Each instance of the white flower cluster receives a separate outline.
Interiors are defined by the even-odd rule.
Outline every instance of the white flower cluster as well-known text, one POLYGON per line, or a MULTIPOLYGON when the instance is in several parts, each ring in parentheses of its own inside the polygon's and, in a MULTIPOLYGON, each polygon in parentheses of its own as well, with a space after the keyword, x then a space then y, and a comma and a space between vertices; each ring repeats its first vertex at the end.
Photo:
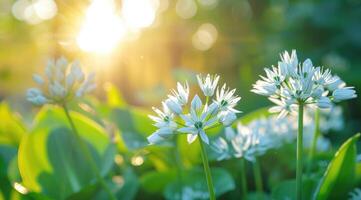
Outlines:
POLYGON ((236 113, 241 112, 234 108, 240 99, 235 93, 236 89, 230 90, 225 84, 221 87, 218 86, 219 76, 217 75, 212 76, 208 74, 206 77, 199 75, 197 77, 199 86, 205 97, 205 102, 204 105, 200 97, 196 94, 190 103, 189 113, 185 113, 185 107, 188 103, 188 99, 190 91, 188 83, 184 84, 177 83, 177 90, 172 90, 171 93, 166 100, 162 102, 163 109, 153 108, 158 116, 148 116, 155 122, 154 125, 159 129, 148 137, 149 143, 153 144, 158 143, 170 137, 177 132, 187 134, 187 139, 188 143, 192 143, 199 135, 203 142, 209 144, 209 140, 206 134, 206 130, 220 125, 229 126, 236 120, 236 113), (215 98, 209 102, 209 98, 214 96, 215 90, 216 92, 215 98))
POLYGON ((310 105, 315 105, 320 108, 327 108, 331 107, 331 101, 337 102, 358 97, 353 87, 346 87, 346 84, 337 75, 332 75, 330 69, 324 69, 321 67, 314 67, 310 59, 306 59, 303 63, 299 63, 295 49, 290 56, 287 51, 282 55, 277 67, 265 68, 266 76, 260 76, 262 80, 258 80, 253 86, 252 92, 269 97, 269 99, 277 105, 270 109, 271 112, 280 112, 279 117, 282 117, 296 110, 297 105, 301 104, 310 105))
POLYGON ((38 74, 34 74, 33 77, 34 81, 38 84, 39 88, 30 88, 27 92, 27 100, 37 105, 50 104, 62 104, 70 100, 75 97, 80 97, 89 92, 93 90, 96 86, 94 80, 94 73, 91 74, 86 77, 81 68, 79 62, 75 61, 70 65, 66 59, 62 57, 56 60, 49 60, 45 70, 46 77, 45 79, 38 74))
POLYGON ((258 119, 253 121, 246 126, 239 123, 237 126, 237 133, 230 127, 226 128, 225 133, 225 138, 221 137, 217 138, 212 145, 213 150, 217 153, 217 160, 221 160, 233 158, 240 158, 242 157, 249 161, 254 162, 257 157, 265 154, 267 150, 272 149, 279 148, 282 144, 292 142, 295 138, 294 130, 292 127, 292 123, 289 118, 285 118, 279 119, 275 117, 271 116, 272 117, 258 119))

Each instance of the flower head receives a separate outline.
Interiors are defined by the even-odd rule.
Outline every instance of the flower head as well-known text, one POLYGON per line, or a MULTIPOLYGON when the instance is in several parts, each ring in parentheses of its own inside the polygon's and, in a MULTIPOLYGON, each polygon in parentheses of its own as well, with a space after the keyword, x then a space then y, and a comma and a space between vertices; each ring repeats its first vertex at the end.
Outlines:
POLYGON ((233 108, 238 104, 238 102, 241 98, 234 94, 236 90, 237 89, 232 89, 227 88, 226 84, 224 84, 221 89, 217 88, 216 99, 213 101, 217 104, 220 111, 225 112, 238 113, 241 112, 233 108))
POLYGON ((188 134, 187 139, 188 143, 192 143, 197 137, 199 135, 203 141, 207 144, 209 144, 209 140, 205 132, 206 129, 213 125, 217 122, 218 118, 212 114, 214 112, 215 106, 204 107, 204 109, 201 101, 197 94, 196 94, 191 103, 191 107, 190 112, 189 114, 181 115, 182 119, 185 121, 185 127, 178 129, 178 131, 184 133, 188 134))
POLYGON ((217 97, 208 103, 216 88, 219 78, 217 75, 213 76, 209 75, 204 79, 201 75, 197 75, 199 85, 205 97, 203 101, 196 93, 190 103, 189 109, 184 108, 189 104, 188 99, 190 90, 188 84, 183 85, 179 83, 177 85, 177 90, 171 90, 171 94, 163 103, 163 111, 156 109, 153 110, 158 114, 158 117, 150 116, 158 130, 148 137, 149 142, 153 143, 162 141, 177 133, 183 134, 187 134, 187 139, 188 143, 194 142, 199 137, 204 143, 209 144, 209 139, 206 133, 208 129, 223 125, 224 126, 230 126, 235 121, 237 117, 236 115, 239 111, 234 108, 240 99, 240 97, 234 95, 236 90, 231 90, 224 85, 220 90, 217 90, 217 97), (190 112, 184 112, 188 110, 190 112))
POLYGON ((178 104, 182 106, 186 104, 187 104, 188 100, 189 92, 189 86, 187 82, 185 83, 187 84, 183 85, 182 84, 178 82, 177 85, 177 90, 172 90, 172 95, 167 95, 172 99, 176 99, 178 104))
POLYGON ((294 107, 300 104, 305 105, 313 105, 322 108, 330 108, 332 101, 337 102, 358 97, 353 87, 345 87, 346 84, 337 76, 333 76, 330 70, 322 67, 314 67, 310 59, 306 59, 303 63, 299 63, 296 53, 293 49, 291 56, 286 52, 282 55, 277 67, 272 66, 271 69, 265 69, 266 75, 265 77, 261 76, 261 80, 258 80, 253 86, 252 92, 265 96, 268 96, 271 101, 278 105, 270 109, 271 111, 281 113, 278 115, 283 117, 292 111, 294 107))
POLYGON ((155 111, 158 116, 149 115, 149 119, 150 118, 154 121, 154 125, 159 129, 150 136, 148 137, 148 141, 153 144, 160 142, 161 140, 166 138, 172 135, 175 130, 176 130, 177 126, 176 122, 174 122, 174 114, 170 110, 165 103, 166 102, 162 102, 163 110, 153 107, 154 112, 155 111))
POLYGON ((217 75, 212 76, 209 74, 208 73, 206 77, 204 77, 201 75, 197 75, 197 77, 198 83, 205 96, 212 97, 216 88, 220 77, 217 75))
POLYGON ((236 158, 240 158, 242 157, 249 161, 254 162, 256 157, 260 156, 264 154, 270 149, 276 148, 280 147, 283 143, 287 143, 293 141, 295 137, 294 132, 290 118, 284 118, 280 119, 273 117, 263 118, 252 121, 248 125, 238 124, 235 132, 231 127, 226 127, 225 132, 226 138, 219 137, 216 141, 212 143, 212 147, 218 156, 218 160, 228 159, 233 157, 236 158))
POLYGON ((38 84, 39 88, 30 88, 27 92, 27 99, 31 102, 37 105, 42 105, 47 103, 56 104, 62 104, 69 101, 75 97, 80 97, 89 92, 95 89, 94 74, 91 74, 86 77, 81 69, 79 62, 75 61, 70 65, 65 58, 62 57, 55 61, 51 60, 48 63, 45 69, 46 78, 44 78, 37 74, 33 74, 33 80, 38 84))

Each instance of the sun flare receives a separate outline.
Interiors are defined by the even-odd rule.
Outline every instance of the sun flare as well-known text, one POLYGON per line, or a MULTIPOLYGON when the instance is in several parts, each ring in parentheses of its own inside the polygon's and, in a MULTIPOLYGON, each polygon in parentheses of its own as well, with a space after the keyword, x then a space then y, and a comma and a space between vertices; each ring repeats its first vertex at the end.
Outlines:
POLYGON ((111 51, 118 43, 125 34, 125 27, 120 17, 116 12, 114 2, 113 0, 93 0, 86 13, 86 18, 77 38, 77 42, 80 48, 86 51, 100 53, 107 53, 111 51))
POLYGON ((156 11, 160 1, 152 0, 124 0, 122 4, 122 8, 119 13, 116 9, 116 6, 114 0, 93 0, 86 12, 85 20, 77 37, 77 44, 84 51, 104 54, 110 52, 128 35, 133 32, 136 32, 143 28, 148 27, 153 24, 156 16, 156 11))

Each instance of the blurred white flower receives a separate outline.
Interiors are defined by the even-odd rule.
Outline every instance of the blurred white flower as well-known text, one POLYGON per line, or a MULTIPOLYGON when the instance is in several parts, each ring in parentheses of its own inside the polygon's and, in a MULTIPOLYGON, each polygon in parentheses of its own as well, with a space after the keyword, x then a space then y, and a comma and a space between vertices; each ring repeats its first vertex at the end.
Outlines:
POLYGON ((361 200, 361 189, 359 188, 355 188, 354 190, 349 193, 349 197, 350 196, 349 200, 361 200))
POLYGON ((220 77, 217 75, 210 76, 212 75, 208 74, 206 75, 208 76, 204 77, 201 75, 197 75, 197 78, 199 86, 203 92, 205 96, 212 97, 216 88, 220 77))
POLYGON ((217 159, 218 160, 228 159, 233 157, 236 158, 240 158, 242 157, 249 161, 254 162, 258 156, 265 154, 269 149, 279 148, 282 144, 292 142, 295 138, 295 129, 293 128, 291 118, 283 118, 279 119, 275 117, 271 116, 272 117, 257 119, 251 122, 247 125, 243 125, 239 123, 237 126, 237 133, 230 127, 226 127, 225 132, 226 138, 221 137, 215 140, 212 144, 212 148, 218 156, 217 159))
POLYGON ((220 122, 225 126, 226 126, 226 127, 231 125, 237 118, 236 114, 233 112, 221 112, 218 116, 220 122))
POLYGON ((278 105, 270 109, 271 112, 278 112, 280 117, 283 117, 294 110, 295 107, 300 104, 305 105, 313 105, 323 109, 328 108, 332 106, 331 101, 337 102, 358 97, 353 87, 344 87, 347 85, 337 76, 333 76, 330 70, 319 67, 314 67, 310 59, 306 59, 303 63, 299 63, 295 50, 293 50, 291 56, 287 51, 282 55, 277 67, 272 66, 270 69, 265 68, 266 76, 261 76, 261 80, 256 81, 251 91, 259 95, 268 96, 270 100, 278 105))
POLYGON ((39 88, 30 88, 27 92, 27 100, 37 105, 41 105, 49 103, 52 104, 63 104, 71 100, 76 97, 80 97, 87 93, 92 91, 96 86, 94 78, 94 74, 91 74, 86 77, 81 69, 79 62, 75 61, 70 65, 67 60, 63 56, 55 61, 53 60, 48 61, 45 71, 46 77, 44 78, 37 74, 34 74, 33 77, 34 81, 39 85, 39 88))
POLYGON ((345 87, 343 88, 338 88, 334 90, 332 94, 333 98, 334 101, 337 102, 344 100, 352 99, 357 97, 356 93, 354 89, 354 87, 345 87))

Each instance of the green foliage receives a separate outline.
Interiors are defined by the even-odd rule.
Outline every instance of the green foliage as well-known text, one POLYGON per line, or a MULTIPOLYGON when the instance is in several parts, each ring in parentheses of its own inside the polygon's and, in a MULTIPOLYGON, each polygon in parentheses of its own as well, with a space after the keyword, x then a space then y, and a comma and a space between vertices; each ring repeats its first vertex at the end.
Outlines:
MULTIPOLYGON (((173 200, 180 199, 180 188, 182 188, 183 194, 183 199, 187 199, 191 200, 196 199, 207 199, 209 198, 207 186, 204 171, 200 168, 192 168, 194 169, 184 171, 182 172, 181 181, 176 180, 169 184, 166 188, 164 192, 165 198, 173 200)), ((216 196, 218 197, 225 193, 235 189, 235 184, 233 179, 229 173, 225 170, 221 168, 211 168, 212 177, 214 184, 216 196)))
MULTIPOLYGON (((67 197, 71 194, 79 191, 84 187, 95 183, 94 174, 90 168, 90 166, 84 158, 80 151, 73 132, 69 128, 68 123, 62 110, 54 107, 46 107, 38 115, 35 122, 34 129, 22 141, 19 150, 19 167, 23 180, 24 185, 32 191, 41 192, 55 199, 62 199, 67 197)), ((72 117, 81 136, 86 142, 91 151, 93 157, 101 171, 102 175, 106 175, 111 168, 115 151, 114 145, 110 143, 105 130, 94 122, 80 114, 72 113, 72 117)))
POLYGON ((347 198, 347 194, 353 187, 355 183, 356 161, 356 147, 355 143, 359 138, 361 134, 357 134, 346 141, 339 149, 330 163, 324 175, 319 183, 315 193, 314 194, 314 199, 319 200, 328 199, 331 197, 337 199, 343 199, 347 198))
POLYGON ((112 121, 116 124, 120 131, 122 140, 123 140, 128 150, 134 150, 142 148, 148 145, 147 141, 146 136, 151 134, 155 129, 152 125, 152 121, 148 118, 145 112, 136 109, 128 108, 117 108, 112 111, 111 116, 112 121))
MULTIPOLYGON (((278 184, 273 188, 272 193, 272 199, 283 199, 296 200, 296 180, 287 180, 278 184)), ((317 184, 317 179, 313 178, 304 177, 302 184, 303 188, 303 194, 302 198, 303 200, 307 200, 312 199, 313 192, 315 187, 317 184)))
POLYGON ((0 103, 0 117, 1 121, 0 126, 0 144, 3 145, 7 145, 18 146, 20 141, 22 137, 25 133, 25 127, 21 120, 20 121, 19 117, 14 115, 7 104, 5 102, 1 102, 3 103, 0 103))

